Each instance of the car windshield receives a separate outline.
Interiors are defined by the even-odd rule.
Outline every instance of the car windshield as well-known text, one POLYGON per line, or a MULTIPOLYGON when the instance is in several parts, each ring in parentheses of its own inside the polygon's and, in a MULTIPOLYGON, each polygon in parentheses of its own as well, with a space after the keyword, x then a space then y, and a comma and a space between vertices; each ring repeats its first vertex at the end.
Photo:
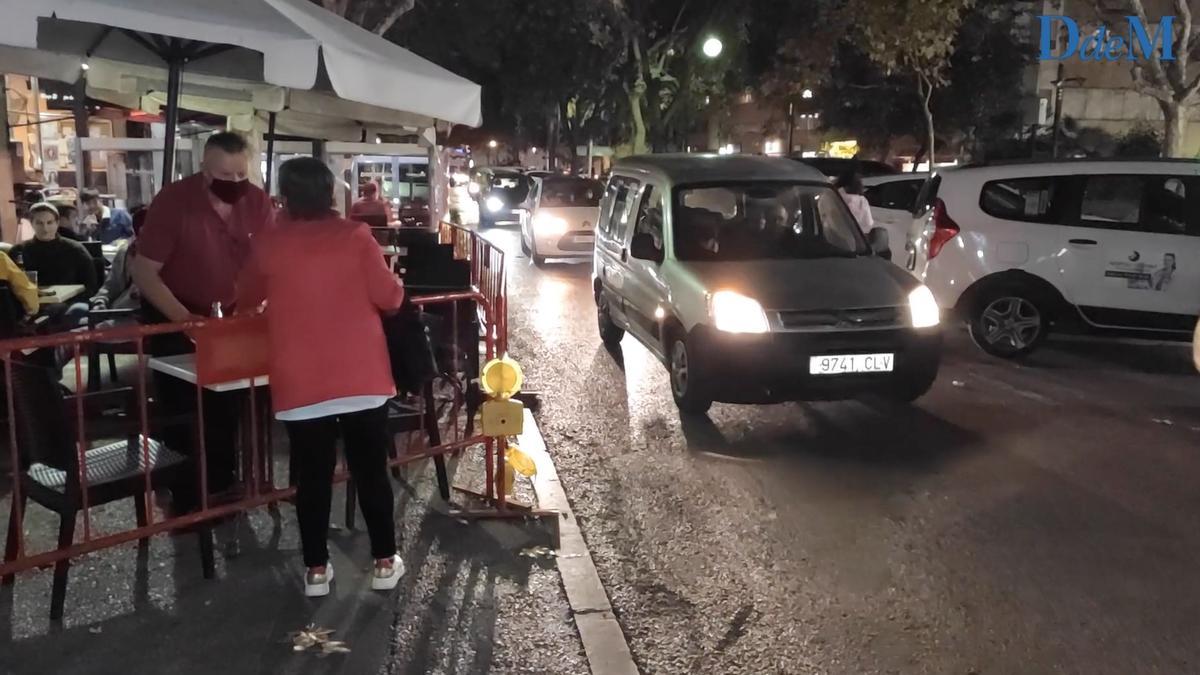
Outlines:
POLYGON ((494 174, 489 181, 488 195, 500 197, 512 203, 518 203, 525 200, 529 192, 529 178, 519 174, 494 174))
POLYGON ((866 255, 867 247, 858 226, 842 200, 832 188, 813 184, 790 184, 757 182, 677 188, 672 218, 676 258, 690 261, 739 261, 769 259, 807 259, 866 255))
POLYGON ((543 183, 539 206, 554 208, 585 207, 597 207, 603 192, 603 187, 598 181, 582 180, 545 179, 543 183))

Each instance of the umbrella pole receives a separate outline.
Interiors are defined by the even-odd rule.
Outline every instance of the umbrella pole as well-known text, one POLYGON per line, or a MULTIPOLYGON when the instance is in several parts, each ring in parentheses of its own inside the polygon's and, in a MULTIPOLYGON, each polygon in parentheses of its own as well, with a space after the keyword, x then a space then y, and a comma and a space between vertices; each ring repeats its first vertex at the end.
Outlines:
POLYGON ((175 170, 175 153, 181 89, 181 79, 184 62, 179 56, 173 55, 168 61, 169 68, 168 83, 163 162, 163 176, 162 183, 163 187, 173 182, 175 170))
POLYGON ((273 111, 268 113, 268 133, 267 138, 266 161, 265 189, 268 195, 272 194, 272 184, 274 157, 274 148, 276 128, 276 119, 277 113, 273 111))

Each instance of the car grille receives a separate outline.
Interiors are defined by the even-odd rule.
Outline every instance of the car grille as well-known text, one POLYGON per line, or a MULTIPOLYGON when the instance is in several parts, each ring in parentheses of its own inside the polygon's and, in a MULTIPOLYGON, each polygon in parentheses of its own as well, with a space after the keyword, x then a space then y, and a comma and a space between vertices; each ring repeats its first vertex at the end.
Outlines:
POLYGON ((784 330, 803 331, 830 331, 891 329, 905 326, 907 308, 901 307, 826 310, 782 311, 777 313, 780 327, 784 330))

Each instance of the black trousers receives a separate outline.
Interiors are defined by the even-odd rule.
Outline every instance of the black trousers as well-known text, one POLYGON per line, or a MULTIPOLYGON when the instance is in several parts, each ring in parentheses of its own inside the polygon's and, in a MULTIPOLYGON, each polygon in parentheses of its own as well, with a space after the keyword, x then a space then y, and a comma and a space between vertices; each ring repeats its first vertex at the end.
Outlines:
POLYGON ((373 559, 389 558, 396 553, 393 492, 387 469, 388 449, 392 440, 387 430, 387 404, 375 409, 339 415, 285 423, 290 442, 297 489, 296 506, 305 566, 310 567, 322 566, 328 563, 327 535, 329 526, 332 494, 332 479, 336 464, 336 445, 339 433, 343 440, 343 452, 357 491, 358 499, 369 534, 373 559))
MULTIPOLYGON (((204 389, 202 394, 204 411, 203 427, 208 491, 210 495, 225 492, 233 486, 236 477, 237 459, 236 449, 238 426, 247 396, 241 391, 219 393, 204 389)), ((168 415, 196 415, 198 411, 196 386, 172 376, 155 371, 152 376, 159 407, 168 415)), ((196 469, 185 474, 176 485, 172 486, 174 509, 178 512, 188 512, 200 507, 198 460, 191 465, 196 469)), ((198 458, 199 452, 197 429, 185 425, 174 425, 157 433, 167 446, 190 457, 198 458)), ((193 352, 194 344, 183 334, 168 334, 151 337, 147 350, 154 356, 170 356, 193 352)))

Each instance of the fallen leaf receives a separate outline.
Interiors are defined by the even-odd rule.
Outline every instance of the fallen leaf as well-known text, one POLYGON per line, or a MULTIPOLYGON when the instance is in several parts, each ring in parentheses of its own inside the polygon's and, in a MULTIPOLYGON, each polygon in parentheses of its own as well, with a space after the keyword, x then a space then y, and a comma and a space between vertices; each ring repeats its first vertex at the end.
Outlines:
POLYGON ((323 657, 333 653, 347 653, 351 650, 341 641, 329 640, 330 636, 334 633, 334 629, 318 628, 311 624, 304 629, 288 634, 293 646, 293 651, 300 652, 312 650, 317 652, 318 656, 323 657))
POLYGON ((555 557, 555 551, 545 546, 535 546, 524 549, 520 552, 521 556, 533 558, 544 557, 555 557))

